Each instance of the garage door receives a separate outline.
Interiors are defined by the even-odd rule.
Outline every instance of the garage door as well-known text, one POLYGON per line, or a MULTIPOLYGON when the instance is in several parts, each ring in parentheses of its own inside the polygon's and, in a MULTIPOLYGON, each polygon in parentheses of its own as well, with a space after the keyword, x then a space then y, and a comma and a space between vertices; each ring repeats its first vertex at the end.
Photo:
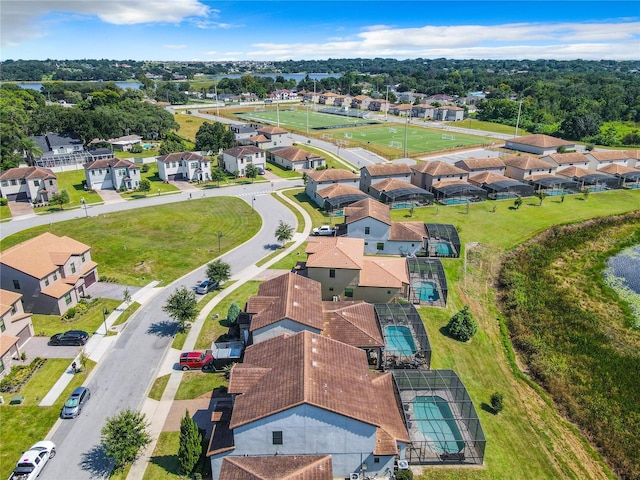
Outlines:
POLYGON ((8 201, 20 201, 24 202, 28 201, 28 197, 26 192, 18 192, 20 193, 12 194, 8 194, 7 197, 8 201))
POLYGON ((85 277, 85 287, 89 287, 90 286, 96 282, 96 272, 94 271, 85 277))
POLYGON ((29 326, 30 325, 26 325, 17 335, 18 339, 19 337, 18 344, 17 342, 18 347, 22 347, 31 336, 31 332, 29 326))

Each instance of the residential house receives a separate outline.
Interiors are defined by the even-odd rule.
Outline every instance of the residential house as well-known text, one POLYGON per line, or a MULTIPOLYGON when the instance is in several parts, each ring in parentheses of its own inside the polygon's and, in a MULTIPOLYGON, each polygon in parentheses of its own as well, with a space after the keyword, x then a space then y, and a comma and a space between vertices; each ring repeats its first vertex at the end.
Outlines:
POLYGON ((322 299, 362 300, 373 303, 383 303, 406 297, 408 284, 408 276, 405 258, 364 255, 365 240, 361 238, 331 237, 310 237, 306 248, 307 258, 305 266, 307 277, 322 283, 322 299))
POLYGON ((84 164, 85 176, 87 187, 94 190, 105 190, 109 189, 118 190, 134 190, 139 186, 141 178, 141 167, 133 163, 128 160, 116 158, 105 159, 95 160, 84 164))
POLYGON ((437 108, 429 104, 419 104, 417 105, 413 105, 412 111, 414 117, 418 118, 429 119, 433 119, 435 116, 435 109, 437 108))
POLYGON ((588 169, 591 161, 582 152, 573 152, 569 153, 551 153, 540 158, 554 165, 559 169, 574 166, 588 169))
POLYGON ((595 171, 586 169, 586 168, 574 166, 570 166, 557 170, 557 175, 563 177, 573 180, 577 182, 580 190, 588 189, 590 191, 600 191, 608 189, 620 188, 620 179, 614 175, 609 174, 602 171, 595 171))
POLYGON ((460 121, 464 119, 464 109, 460 107, 447 105, 436 108, 434 114, 434 120, 449 121, 460 121))
POLYGON ((321 197, 316 196, 318 191, 328 186, 339 184, 358 188, 360 176, 348 170, 342 169, 329 168, 329 169, 316 170, 307 173, 307 182, 305 188, 306 193, 317 205, 322 205, 321 197))
POLYGON ((425 99, 428 103, 432 103, 437 102, 441 104, 444 104, 453 102, 456 100, 454 97, 444 94, 436 94, 430 96, 425 99))
POLYGON ((211 179, 211 161, 206 157, 204 157, 194 152, 178 152, 156 157, 159 178, 165 181, 170 181, 181 180, 198 182, 203 181, 207 181, 211 179))
POLYGON ((558 138, 542 134, 535 134, 531 135, 516 137, 505 141, 505 148, 536 155, 548 155, 557 152, 560 147, 564 148, 566 150, 575 150, 575 143, 558 138))
POLYGON ((598 170, 603 166, 609 164, 615 164, 627 166, 631 166, 630 163, 635 163, 630 160, 628 152, 617 150, 606 150, 608 151, 600 150, 593 150, 585 153, 585 156, 589 161, 588 169, 593 170, 598 170))
POLYGON ((370 186, 378 182, 391 178, 403 181, 410 182, 412 169, 406 163, 387 163, 385 164, 381 164, 369 165, 361 168, 360 183, 360 189, 365 193, 370 194, 370 186))
POLYGON ((389 110, 389 106, 392 105, 387 100, 381 99, 373 99, 369 102, 368 109, 368 110, 378 112, 386 112, 389 110))
POLYGON ((0 289, 0 379, 7 374, 10 370, 14 360, 20 358, 21 350, 22 346, 34 335, 34 331, 30 312, 25 314, 22 302, 22 294, 2 289, 0 289))
POLYGON ((426 190, 430 190, 434 183, 452 180, 457 180, 465 182, 468 178, 469 172, 458 167, 442 161, 427 161, 410 166, 411 173, 410 182, 414 185, 426 190))
POLYGON ((623 188, 636 189, 640 188, 640 169, 634 168, 612 163, 602 166, 598 171, 613 175, 619 179, 619 186, 623 188))
POLYGON ((138 135, 126 135, 128 136, 123 136, 106 140, 106 143, 110 144, 113 150, 122 151, 130 151, 134 145, 140 145, 142 142, 142 137, 138 135))
POLYGON ((482 158, 467 158, 457 161, 454 165, 459 168, 466 171, 471 175, 486 172, 492 173, 500 175, 504 175, 506 168, 506 166, 502 160, 498 157, 484 157, 482 158))
POLYGON ((356 188, 349 185, 337 184, 333 184, 318 190, 313 198, 316 203, 332 215, 340 215, 344 208, 362 199, 370 198, 367 194, 356 188))
POLYGON ((532 176, 547 175, 555 175, 557 168, 557 166, 540 158, 527 155, 523 156, 515 155, 514 156, 502 157, 502 160, 506 166, 505 172, 505 176, 521 181, 529 181, 532 176))
POLYGON ((256 135, 249 138, 248 140, 254 145, 267 150, 272 148, 292 145, 293 141, 288 131, 280 127, 274 126, 266 126, 257 130, 256 135))
POLYGON ((389 106, 389 113, 393 115, 404 116, 414 116, 413 106, 409 104, 397 104, 389 106))
POLYGON ((10 168, 0 174, 0 197, 5 198, 10 201, 27 201, 35 203, 44 202, 48 202, 52 196, 58 193, 58 187, 57 178, 53 171, 47 168, 33 166, 29 167, 10 168))
POLYGON ((304 480, 334 480, 330 455, 283 455, 251 456, 241 456, 243 457, 231 456, 225 457, 220 468, 218 480, 233 480, 241 478, 245 480, 259 480, 270 478, 304 480))
POLYGON ((85 162, 88 158, 84 148, 83 140, 74 133, 65 132, 67 133, 49 133, 45 135, 29 137, 36 142, 43 154, 27 161, 32 162, 34 165, 44 167, 51 167, 63 165, 72 165, 85 162))
POLYGON ((636 168, 640 168, 640 150, 627 150, 626 153, 628 156, 628 161, 627 166, 629 167, 636 168))
POLYGON ((241 176, 245 176, 245 172, 247 164, 251 164, 260 169, 266 169, 266 152, 255 146, 247 145, 249 146, 238 146, 222 151, 222 165, 225 170, 230 173, 237 172, 237 175, 241 176))
POLYGON ((334 99, 339 96, 339 95, 332 92, 326 92, 319 95, 319 103, 325 105, 330 106, 334 105, 334 99))
POLYGON ((233 133, 234 137, 234 141, 239 145, 245 145, 250 144, 250 138, 255 136, 257 132, 262 126, 258 124, 229 124, 229 130, 233 133))
POLYGON ((321 156, 305 150, 292 146, 285 147, 272 148, 269 152, 269 160, 287 170, 300 171, 300 170, 313 169, 326 166, 326 159, 321 156))
POLYGON ((432 204, 434 197, 432 193, 409 182, 398 180, 394 178, 390 178, 373 184, 369 188, 369 194, 380 202, 391 206, 391 208, 410 208, 416 206, 422 206, 432 204))
POLYGON ((369 96, 365 95, 358 95, 352 98, 351 107, 357 109, 363 110, 367 110, 369 109, 369 105, 372 99, 369 96))
POLYGON ((50 233, 45 233, 0 252, 0 288, 23 295, 23 303, 25 311, 35 313, 61 315, 78 303, 79 299, 87 294, 86 289, 98 281, 97 265, 91 258, 90 247, 67 236, 59 237, 50 233))
POLYGON ((314 104, 319 103, 320 93, 315 92, 313 91, 303 92, 303 102, 306 103, 312 103, 314 104))
POLYGON ((336 107, 349 107, 351 106, 352 98, 350 95, 337 95, 333 100, 333 105, 336 107))
POLYGON ((489 199, 498 200, 519 197, 525 197, 532 196, 534 192, 533 186, 529 184, 489 171, 470 174, 468 181, 471 184, 482 188, 487 191, 487 195, 489 199))

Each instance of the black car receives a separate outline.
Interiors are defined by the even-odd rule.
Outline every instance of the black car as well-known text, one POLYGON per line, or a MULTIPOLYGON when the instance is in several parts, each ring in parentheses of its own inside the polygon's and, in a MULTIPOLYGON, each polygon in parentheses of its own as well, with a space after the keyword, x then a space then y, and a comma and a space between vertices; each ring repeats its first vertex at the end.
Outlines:
POLYGON ((74 390, 64 405, 61 414, 61 418, 73 418, 77 417, 80 413, 83 407, 90 397, 90 391, 87 387, 80 386, 74 390))
POLYGON ((71 330, 66 332, 53 335, 50 339, 49 344, 52 345, 78 346, 86 344, 89 338, 88 332, 77 330, 71 330))

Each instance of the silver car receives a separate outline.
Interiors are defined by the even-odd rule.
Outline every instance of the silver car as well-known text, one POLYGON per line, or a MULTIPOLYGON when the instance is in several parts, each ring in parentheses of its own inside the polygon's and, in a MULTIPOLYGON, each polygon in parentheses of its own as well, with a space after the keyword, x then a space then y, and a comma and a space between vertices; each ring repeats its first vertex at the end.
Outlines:
POLYGON ((87 388, 82 386, 75 389, 65 403, 62 410, 61 415, 62 418, 75 418, 80 414, 82 409, 90 397, 90 390, 87 388))

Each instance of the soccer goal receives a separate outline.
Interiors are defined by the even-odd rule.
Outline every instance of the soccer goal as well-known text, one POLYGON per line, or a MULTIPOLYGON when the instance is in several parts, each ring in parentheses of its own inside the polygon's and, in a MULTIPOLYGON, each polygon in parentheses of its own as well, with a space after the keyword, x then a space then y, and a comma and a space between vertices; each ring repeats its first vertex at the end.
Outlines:
POLYGON ((403 143, 399 141, 392 141, 389 143, 389 147, 397 149, 402 149, 403 147, 403 143))
POLYGON ((450 134, 442 134, 442 140, 455 140, 455 136, 450 134))
POLYGON ((352 134, 350 133, 346 133, 344 134, 345 138, 350 139, 352 139, 352 134))
POLYGON ((391 128, 391 127, 387 130, 389 130, 389 133, 395 134, 397 133, 397 129, 395 128, 391 128))

